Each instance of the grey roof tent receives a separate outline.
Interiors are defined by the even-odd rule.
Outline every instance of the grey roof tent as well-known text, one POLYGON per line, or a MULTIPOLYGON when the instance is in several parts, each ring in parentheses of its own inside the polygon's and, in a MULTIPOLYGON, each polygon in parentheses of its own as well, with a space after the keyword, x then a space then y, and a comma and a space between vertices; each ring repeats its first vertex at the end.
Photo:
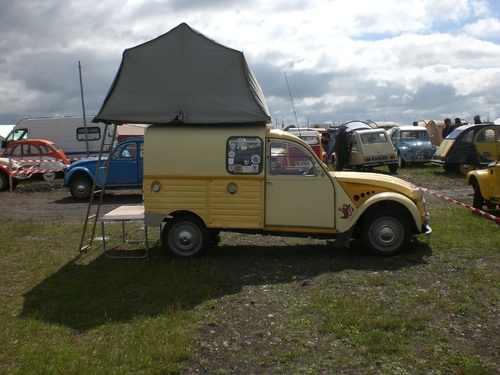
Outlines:
POLYGON ((129 123, 152 124, 179 122, 190 124, 197 123, 270 123, 271 119, 263 93, 248 65, 242 52, 224 46, 210 39, 193 29, 185 23, 181 24, 168 32, 150 41, 124 51, 121 64, 101 109, 93 121, 120 124, 129 123))

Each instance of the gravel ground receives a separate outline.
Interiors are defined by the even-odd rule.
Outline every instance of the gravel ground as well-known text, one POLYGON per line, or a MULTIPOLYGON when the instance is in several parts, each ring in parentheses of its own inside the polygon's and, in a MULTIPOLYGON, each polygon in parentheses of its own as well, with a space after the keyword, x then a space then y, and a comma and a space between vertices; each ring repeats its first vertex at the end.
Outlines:
MULTIPOLYGON (((0 219, 10 219, 30 221, 43 220, 58 220, 66 222, 71 221, 84 221, 88 206, 88 201, 82 201, 74 200, 71 196, 68 189, 62 185, 62 180, 56 180, 51 182, 41 181, 19 186, 12 192, 0 192, 1 206, 0 219)), ((139 188, 134 190, 110 190, 103 198, 103 204, 101 208, 101 212, 106 213, 122 205, 139 204, 142 202, 142 192, 139 188)))

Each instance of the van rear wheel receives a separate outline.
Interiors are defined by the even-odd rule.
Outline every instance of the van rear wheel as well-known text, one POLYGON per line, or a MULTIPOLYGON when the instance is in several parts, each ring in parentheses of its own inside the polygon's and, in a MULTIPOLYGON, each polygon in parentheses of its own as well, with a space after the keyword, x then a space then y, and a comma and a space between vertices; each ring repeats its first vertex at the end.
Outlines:
POLYGON ((400 213, 396 211, 388 209, 384 209, 373 213, 366 218, 362 226, 361 238, 363 243, 368 249, 372 253, 376 255, 390 256, 399 252, 409 244, 411 234, 409 224, 406 218, 400 213))
POLYGON ((176 258, 183 258, 185 259, 201 257, 206 253, 211 239, 210 234, 203 221, 194 215, 180 215, 171 219, 164 228, 161 235, 162 245, 169 255, 176 258))

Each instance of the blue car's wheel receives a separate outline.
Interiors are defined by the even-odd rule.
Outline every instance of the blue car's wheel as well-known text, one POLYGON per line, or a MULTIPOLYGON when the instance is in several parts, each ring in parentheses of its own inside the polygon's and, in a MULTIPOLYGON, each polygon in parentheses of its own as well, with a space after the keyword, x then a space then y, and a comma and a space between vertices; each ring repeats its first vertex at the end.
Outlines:
POLYGON ((89 177, 85 176, 77 176, 71 181, 70 186, 70 192, 73 198, 79 200, 89 199, 90 197, 92 185, 92 181, 89 177))
POLYGON ((403 158, 402 158, 400 154, 398 154, 399 167, 403 168, 404 167, 406 163, 403 158))

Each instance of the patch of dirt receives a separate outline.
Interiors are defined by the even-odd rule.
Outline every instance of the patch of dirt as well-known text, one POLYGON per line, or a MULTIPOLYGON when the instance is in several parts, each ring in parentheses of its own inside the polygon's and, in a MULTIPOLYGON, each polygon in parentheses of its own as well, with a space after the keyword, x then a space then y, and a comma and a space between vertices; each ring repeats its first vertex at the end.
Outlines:
MULTIPOLYGON (((0 193, 1 206, 0 213, 0 219, 11 219, 24 221, 47 220, 56 221, 58 220, 66 222, 71 221, 82 221, 85 217, 88 207, 88 201, 84 200, 76 200, 72 198, 67 188, 63 186, 61 179, 49 182, 45 181, 34 182, 26 184, 21 184, 12 192, 6 191, 0 193)), ((106 213, 122 205, 137 204, 142 204, 142 192, 139 188, 132 190, 108 190, 104 196, 101 208, 101 212, 106 213)))

